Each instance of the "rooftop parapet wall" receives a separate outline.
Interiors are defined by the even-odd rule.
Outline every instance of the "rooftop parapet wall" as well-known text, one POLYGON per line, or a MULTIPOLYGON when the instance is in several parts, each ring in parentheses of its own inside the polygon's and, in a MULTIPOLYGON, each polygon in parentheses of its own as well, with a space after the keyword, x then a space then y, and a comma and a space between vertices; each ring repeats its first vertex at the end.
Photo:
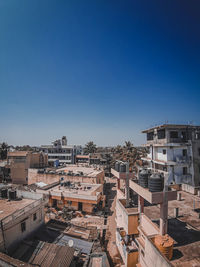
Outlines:
POLYGON ((32 213, 35 208, 38 208, 38 206, 42 205, 42 200, 40 199, 35 201, 34 201, 26 206, 20 209, 20 205, 19 204, 19 209, 15 211, 11 214, 1 219, 2 224, 3 226, 8 224, 13 223, 19 218, 24 215, 26 215, 30 213, 32 213))

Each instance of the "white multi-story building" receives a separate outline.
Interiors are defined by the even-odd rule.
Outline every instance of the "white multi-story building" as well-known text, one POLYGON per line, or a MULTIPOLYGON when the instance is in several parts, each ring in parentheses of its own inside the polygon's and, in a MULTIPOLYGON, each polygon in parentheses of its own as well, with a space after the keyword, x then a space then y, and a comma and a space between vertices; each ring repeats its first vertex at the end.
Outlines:
POLYGON ((51 165, 52 164, 57 161, 59 161, 59 164, 74 164, 75 162, 75 156, 82 153, 82 148, 81 146, 71 145, 67 145, 67 140, 66 136, 63 136, 62 139, 59 139, 53 142, 52 141, 52 145, 43 145, 42 144, 41 149, 44 153, 48 154, 48 161, 51 165))
POLYGON ((148 152, 146 158, 143 158, 143 160, 148 161, 151 169, 155 171, 161 172, 165 173, 168 178, 168 184, 174 183, 179 184, 183 183, 188 184, 194 186, 200 186, 200 126, 186 125, 164 124, 142 131, 142 133, 147 133, 147 142, 146 147, 148 147, 148 152))

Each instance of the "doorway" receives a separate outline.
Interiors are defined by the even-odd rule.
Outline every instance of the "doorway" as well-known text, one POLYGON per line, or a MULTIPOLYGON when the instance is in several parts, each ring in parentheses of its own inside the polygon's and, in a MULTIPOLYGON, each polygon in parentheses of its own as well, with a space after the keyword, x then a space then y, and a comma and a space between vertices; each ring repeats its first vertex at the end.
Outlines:
POLYGON ((82 211, 82 202, 78 202, 78 210, 81 211, 82 211))

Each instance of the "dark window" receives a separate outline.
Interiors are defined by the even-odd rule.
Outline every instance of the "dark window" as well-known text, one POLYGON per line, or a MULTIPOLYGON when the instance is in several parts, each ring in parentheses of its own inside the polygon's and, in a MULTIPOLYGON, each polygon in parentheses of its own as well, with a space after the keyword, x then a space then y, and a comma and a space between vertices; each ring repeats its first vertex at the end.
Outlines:
POLYGON ((143 250, 142 249, 141 252, 144 258, 145 254, 143 250))
POLYGON ((199 140, 200 138, 200 133, 196 133, 196 139, 199 140))
POLYGON ((181 138, 184 140, 186 140, 186 132, 185 131, 181 133, 181 138))
POLYGON ((187 167, 183 167, 183 175, 186 175, 187 173, 187 167))
POLYGON ((26 222, 22 222, 21 225, 21 232, 27 231, 26 230, 26 222))
POLYGON ((200 157, 200 148, 198 148, 198 153, 200 157))
POLYGON ((151 132, 147 133, 147 140, 153 140, 154 134, 154 132, 151 132))
POLYGON ((178 132, 176 131, 171 131, 170 134, 170 138, 178 138, 178 132))
POLYGON ((199 174, 200 172, 200 165, 198 166, 199 168, 199 174))
POLYGON ((159 130, 157 131, 158 139, 164 139, 165 137, 165 129, 161 129, 163 130, 159 130))
POLYGON ((183 156, 187 156, 187 150, 185 149, 184 148, 182 152, 183 156))
POLYGON ((33 215, 33 219, 34 221, 37 220, 37 214, 35 212, 33 215))
POLYGON ((163 154, 166 154, 166 149, 163 149, 163 154))

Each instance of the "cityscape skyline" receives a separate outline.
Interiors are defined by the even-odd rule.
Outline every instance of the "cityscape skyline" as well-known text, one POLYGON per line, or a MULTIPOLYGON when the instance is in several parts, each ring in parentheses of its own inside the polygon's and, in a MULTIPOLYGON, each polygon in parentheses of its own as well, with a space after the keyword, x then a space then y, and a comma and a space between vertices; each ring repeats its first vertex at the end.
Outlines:
POLYGON ((140 131, 148 126, 167 121, 186 123, 192 121, 196 125, 200 124, 199 107, 200 92, 199 88, 200 80, 199 54, 200 38, 199 31, 200 25, 199 10, 200 4, 196 1, 181 1, 181 6, 179 1, 132 1, 123 2, 119 1, 91 1, 77 2, 63 1, 59 3, 54 1, 19 1, 4 1, 0 2, 0 32, 1 36, 0 51, 0 83, 1 97, 0 102, 1 120, 1 135, 0 142, 5 141, 14 145, 38 145, 45 144, 63 135, 67 136, 70 144, 84 144, 92 139, 97 145, 114 145, 121 144, 128 139, 136 145, 144 144, 144 138, 140 131))

